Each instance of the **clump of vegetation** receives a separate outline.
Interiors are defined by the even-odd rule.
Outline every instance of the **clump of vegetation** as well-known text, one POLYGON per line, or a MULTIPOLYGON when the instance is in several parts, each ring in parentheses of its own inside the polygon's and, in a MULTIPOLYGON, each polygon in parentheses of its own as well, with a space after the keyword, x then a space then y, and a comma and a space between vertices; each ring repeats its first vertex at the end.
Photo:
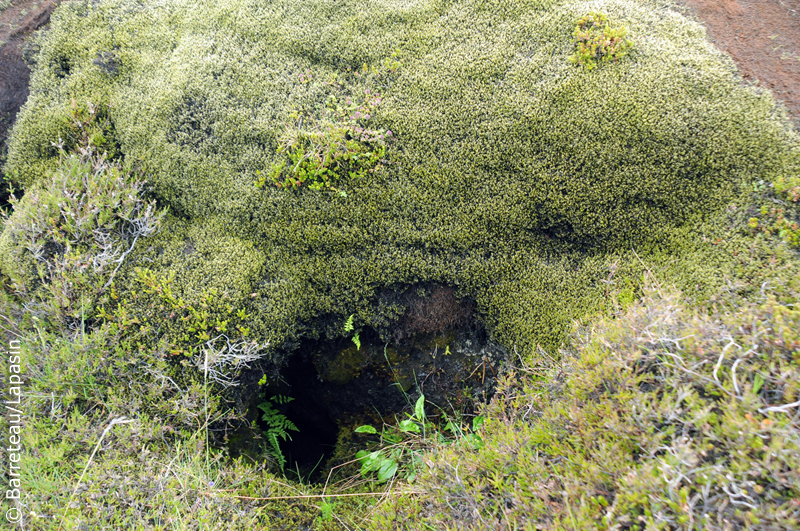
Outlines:
POLYGON ((757 201, 764 201, 759 208, 753 208, 752 217, 747 221, 752 233, 759 233, 775 236, 794 248, 800 247, 800 194, 800 178, 793 176, 786 179, 781 179, 774 183, 762 181, 754 184, 754 190, 757 201))
POLYGON ((104 102, 94 103, 90 101, 80 103, 72 99, 69 107, 61 118, 63 137, 59 137, 59 143, 53 146, 59 150, 59 157, 65 152, 77 152, 80 147, 89 147, 100 153, 104 153, 107 158, 118 162, 122 155, 116 135, 116 130, 111 117, 111 106, 104 102))
MULTIPOLYGON (((477 433, 486 418, 480 415, 473 418, 471 430, 462 424, 461 418, 443 418, 436 422, 429 419, 425 412, 425 396, 421 393, 414 405, 414 413, 406 413, 407 418, 397 421, 393 425, 384 424, 379 435, 378 448, 374 450, 359 450, 355 456, 361 465, 360 472, 363 477, 376 479, 378 484, 382 484, 398 476, 408 483, 414 482, 423 464, 424 453, 449 444, 467 442, 476 450, 484 443, 477 433)), ((371 435, 378 435, 378 431, 372 425, 362 425, 355 429, 355 433, 371 435)))
POLYGON ((174 275, 162 277, 147 269, 137 267, 134 272, 142 291, 131 293, 131 300, 114 298, 115 303, 101 309, 98 315, 122 332, 135 332, 140 339, 155 335, 156 328, 170 331, 171 355, 198 356, 204 348, 221 340, 228 343, 223 350, 227 352, 227 358, 234 359, 238 353, 243 361, 253 361, 252 351, 258 350, 258 345, 247 339, 249 329, 245 324, 249 316, 244 308, 235 308, 227 295, 217 293, 216 289, 209 289, 202 294, 197 302, 188 302, 176 294, 173 287, 174 275))
MULTIPOLYGON (((404 460, 409 460, 405 476, 406 481, 412 481, 416 475, 416 466, 419 460, 420 441, 411 439, 412 435, 422 433, 423 437, 432 430, 433 426, 427 419, 424 408, 425 398, 422 393, 416 401, 413 414, 407 414, 408 418, 399 421, 397 425, 389 428, 384 425, 380 435, 380 448, 373 451, 361 450, 356 453, 356 457, 361 463, 361 475, 366 477, 375 472, 378 483, 384 483, 394 477, 400 465, 404 460)), ((355 433, 377 435, 377 431, 372 425, 364 425, 355 429, 355 433)))
POLYGON ((97 305, 113 284, 117 273, 141 239, 150 237, 159 232, 166 210, 156 208, 155 201, 146 199, 149 189, 141 175, 134 171, 128 170, 102 150, 106 145, 107 119, 103 106, 79 107, 73 102, 69 117, 72 133, 68 140, 60 139, 53 144, 59 151, 59 165, 49 181, 42 186, 27 189, 23 198, 18 200, 12 192, 10 203, 15 211, 6 217, 2 237, 3 271, 12 281, 12 287, 21 296, 42 306, 50 318, 69 319, 72 323, 93 319, 97 305))
MULTIPOLYGON (((280 141, 278 152, 285 155, 285 159, 274 164, 267 175, 259 179, 257 186, 262 187, 268 180, 279 188, 299 188, 305 185, 311 190, 333 189, 346 197, 346 192, 337 189, 334 185, 343 179, 357 180, 376 170, 384 160, 387 144, 393 133, 389 130, 368 128, 367 123, 383 100, 380 94, 366 89, 360 101, 348 96, 332 94, 327 98, 323 107, 315 114, 291 114, 292 123, 286 126, 280 141)), ((307 75, 310 81, 311 73, 305 73, 300 76, 305 83, 307 75)))
POLYGON ((351 340, 354 344, 357 350, 361 350, 360 333, 354 331, 354 323, 353 325, 354 314, 351 314, 345 322, 343 328, 345 332, 354 332, 353 336, 352 336, 351 340))
POLYGON ((679 296, 650 286, 643 298, 617 319, 607 319, 576 335, 576 350, 560 361, 521 367, 521 374, 507 376, 492 404, 486 408, 487 420, 481 433, 484 443, 479 449, 460 446, 439 449, 425 457, 427 465, 416 486, 425 491, 424 502, 413 495, 385 505, 375 527, 388 526, 398 529, 418 529, 420 525, 480 529, 627 527, 631 529, 788 529, 800 524, 800 312, 796 309, 797 285, 784 303, 767 293, 762 301, 738 300, 739 309, 724 311, 692 311, 679 296))
POLYGON ((625 26, 612 28, 606 14, 592 12, 579 20, 573 34, 577 49, 574 55, 570 56, 570 61, 583 66, 590 71, 600 64, 611 61, 615 62, 629 53, 633 46, 633 41, 627 38, 628 30, 625 26))
POLYGON ((800 246, 800 225, 796 219, 796 215, 792 217, 786 206, 774 206, 764 205, 759 210, 760 216, 750 218, 749 227, 753 230, 775 235, 788 244, 794 247, 800 246))

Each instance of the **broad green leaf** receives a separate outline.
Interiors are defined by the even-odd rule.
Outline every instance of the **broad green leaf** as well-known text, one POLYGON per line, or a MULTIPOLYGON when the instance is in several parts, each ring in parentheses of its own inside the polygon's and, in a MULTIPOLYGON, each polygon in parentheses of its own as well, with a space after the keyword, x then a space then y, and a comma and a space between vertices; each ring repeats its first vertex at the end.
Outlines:
POLYGON ((404 432, 408 432, 419 433, 420 429, 418 425, 411 420, 407 419, 400 422, 399 426, 400 430, 404 432))
POLYGON ((378 481, 381 483, 385 482, 392 478, 397 471, 398 465, 396 461, 389 459, 384 459, 378 472, 378 481))
POLYGON ((362 473, 365 471, 369 472, 378 470, 381 467, 382 459, 380 455, 380 451, 376 451, 367 455, 363 460, 362 469, 362 473))
POLYGON ((473 431, 477 431, 484 423, 486 419, 484 416, 480 416, 473 417, 473 431))
POLYGON ((355 433, 360 433, 377 434, 377 430, 373 427, 369 425, 363 425, 355 429, 355 433))

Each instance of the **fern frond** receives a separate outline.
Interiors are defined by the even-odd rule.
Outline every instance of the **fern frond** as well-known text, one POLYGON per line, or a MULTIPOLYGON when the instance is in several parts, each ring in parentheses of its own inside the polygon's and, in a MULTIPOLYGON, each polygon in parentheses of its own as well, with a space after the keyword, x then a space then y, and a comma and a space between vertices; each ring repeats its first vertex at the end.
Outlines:
POLYGON ((286 461, 286 460, 282 453, 275 432, 267 432, 266 436, 269 443, 270 443, 271 447, 268 451, 276 460, 280 467, 283 471, 286 461))
POLYGON ((274 402, 282 405, 290 402, 294 400, 294 399, 295 398, 282 395, 275 395, 270 399, 274 402))
POLYGON ((268 451, 276 460, 282 471, 286 463, 286 460, 280 448, 279 438, 284 441, 292 439, 288 431, 299 431, 296 425, 273 406, 273 402, 280 404, 285 404, 293 400, 293 398, 281 395, 277 395, 268 400, 266 400, 257 406, 263 411, 262 419, 267 425, 267 429, 264 430, 265 436, 270 445, 268 451))

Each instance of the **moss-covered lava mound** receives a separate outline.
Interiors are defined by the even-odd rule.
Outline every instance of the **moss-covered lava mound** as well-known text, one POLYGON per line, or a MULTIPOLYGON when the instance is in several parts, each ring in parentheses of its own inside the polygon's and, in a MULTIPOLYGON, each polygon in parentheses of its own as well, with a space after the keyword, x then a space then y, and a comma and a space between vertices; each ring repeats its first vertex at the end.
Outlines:
MULTIPOLYGON (((355 328, 389 343, 409 309, 395 294, 430 285, 454 288, 498 343, 528 358, 539 344, 551 350, 565 339, 571 320, 594 314, 635 296, 637 278, 646 267, 658 267, 690 297, 712 292, 739 266, 730 247, 710 243, 754 184, 791 181, 800 166, 800 143, 770 93, 743 86, 730 59, 707 42, 703 28, 655 2, 547 0, 275 0, 176 1, 110 0, 66 2, 54 15, 52 28, 40 36, 30 95, 13 132, 5 171, 29 194, 47 189, 60 156, 54 142, 73 150, 75 124, 66 113, 73 103, 107 108, 109 122, 94 140, 147 179, 159 208, 169 210, 159 234, 137 242, 114 275, 115 292, 106 315, 123 303, 149 317, 146 329, 187 353, 197 328, 174 316, 206 313, 202 323, 261 344, 260 358, 278 366, 305 340, 348 338, 342 323, 353 314, 355 328), (625 56, 589 71, 572 61, 576 20, 601 10, 613 27, 625 27, 633 45, 625 56), (150 282, 147 300, 157 311, 145 311, 140 282, 150 282), (169 278, 172 308, 164 307, 164 280, 169 278)), ((40 286, 27 257, 24 237, 5 229, 1 241, 4 274, 30 292, 40 286)), ((97 307, 81 308, 84 320, 97 319, 97 307)), ((39 203, 23 199, 14 217, 39 203)))
POLYGON ((34 528, 320 529, 518 528, 701 529, 791 529, 798 525, 798 247, 800 240, 800 139, 769 92, 743 84, 730 59, 708 43, 703 29, 656 0, 75 0, 59 5, 51 26, 31 44, 31 92, 13 130, 4 172, 17 190, 0 236, 0 335, 27 380, 18 407, 25 415, 16 508, 34 528))

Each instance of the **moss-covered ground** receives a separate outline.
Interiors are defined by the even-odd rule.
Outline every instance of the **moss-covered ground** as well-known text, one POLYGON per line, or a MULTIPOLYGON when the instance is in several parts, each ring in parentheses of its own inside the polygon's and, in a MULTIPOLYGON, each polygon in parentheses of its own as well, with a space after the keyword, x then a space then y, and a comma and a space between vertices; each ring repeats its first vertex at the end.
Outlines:
MULTIPOLYGON (((13 129, 5 171, 20 191, 0 236, 4 335, 21 340, 27 383, 22 489, 27 497, 18 504, 31 528, 278 529, 432 528, 791 529, 799 524, 797 270, 800 140, 769 92, 743 85, 731 61, 708 42, 703 29, 655 0, 376 0, 74 1, 57 9, 50 29, 38 36, 30 98, 13 129), (261 374, 276 374, 303 341, 347 338, 343 324, 352 314, 354 328, 390 340, 405 308, 386 301, 386 293, 432 284, 449 286, 471 301, 491 337, 516 357, 492 403, 475 408, 485 423, 463 430, 456 411, 440 434, 410 434, 400 444, 414 474, 400 474, 386 486, 354 479, 313 486, 287 480, 269 458, 231 460, 222 448, 245 419, 261 374), (590 70, 573 62, 575 24, 589 12, 601 12, 634 43, 625 55, 590 70)), ((359 440, 342 435, 338 457, 359 440)))

